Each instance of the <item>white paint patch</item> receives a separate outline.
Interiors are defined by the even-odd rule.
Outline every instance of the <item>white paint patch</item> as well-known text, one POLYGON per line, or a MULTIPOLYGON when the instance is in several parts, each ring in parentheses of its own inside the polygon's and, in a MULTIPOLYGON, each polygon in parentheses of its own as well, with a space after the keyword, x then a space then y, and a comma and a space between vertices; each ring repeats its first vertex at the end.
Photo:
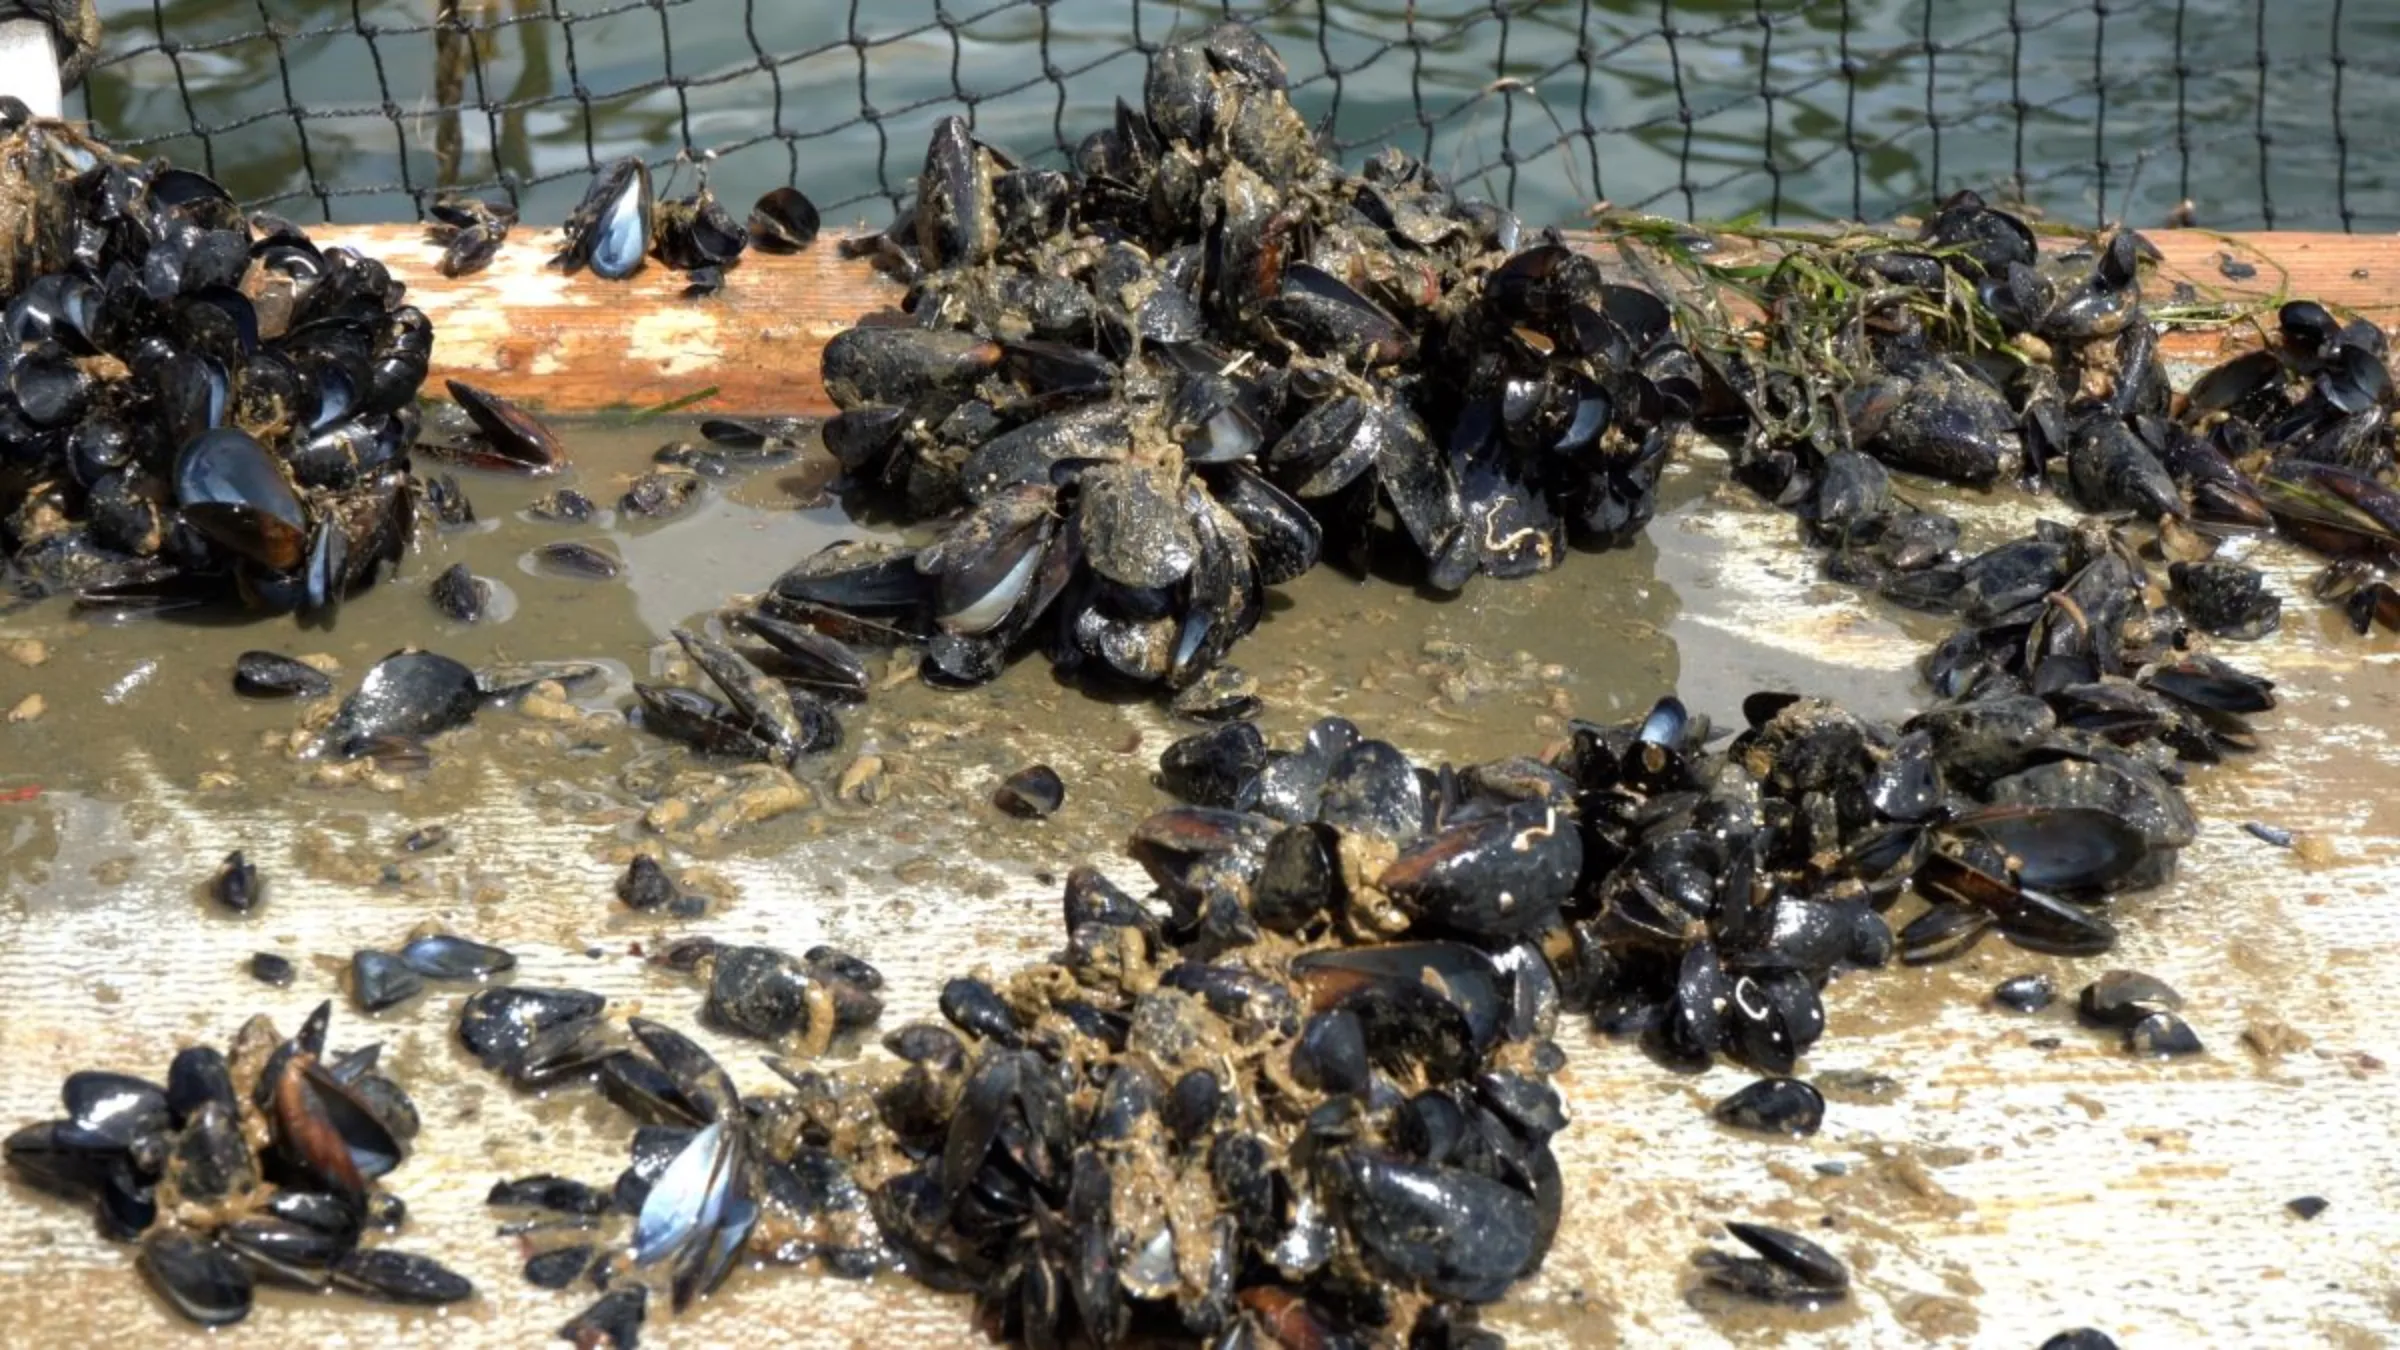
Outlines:
POLYGON ((699 373, 715 369, 724 357, 718 337, 718 320, 712 315, 686 310, 660 310, 640 315, 629 327, 627 334, 627 356, 636 362, 655 363, 660 374, 672 376, 699 373))

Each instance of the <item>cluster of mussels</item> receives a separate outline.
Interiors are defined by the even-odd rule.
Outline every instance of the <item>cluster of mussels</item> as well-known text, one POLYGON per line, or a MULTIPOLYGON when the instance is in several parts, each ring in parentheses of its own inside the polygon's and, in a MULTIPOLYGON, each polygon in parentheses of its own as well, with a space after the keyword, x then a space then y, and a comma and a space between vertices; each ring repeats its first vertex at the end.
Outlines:
MULTIPOLYGON (((1547 1078, 1563 1061, 1552 1036, 1563 1014, 1586 1016, 1682 1068, 1723 1056, 1769 1075, 1720 1116, 1759 1129, 1813 1129, 1823 1098, 1790 1076, 1824 1029, 1823 988, 1840 971, 1959 951, 1989 930, 2031 950, 2086 956, 2112 947, 2111 896, 2167 877, 2192 818, 2157 754, 2064 725, 2038 698, 1969 700, 1887 727, 1784 693, 1748 699, 1745 729, 1723 745, 1673 698, 1621 726, 1581 724, 1545 758, 1424 767, 1337 717, 1281 750, 1239 721, 1191 735, 1164 752, 1159 783, 1184 801, 1137 826, 1130 848, 1157 888, 1142 902, 1085 868, 1067 879, 1063 954, 998 984, 953 980, 941 1007, 969 1044, 940 1028, 904 1029, 886 1043, 908 1066, 873 1090, 874 1211, 913 1275, 978 1295, 990 1330, 1034 1344, 1119 1341, 1165 1327, 1230 1345, 1391 1339, 1436 1346, 1483 1339, 1469 1312, 1539 1266, 1558 1223, 1561 1184, 1547 1143, 1566 1121, 1547 1078), (1895 937, 1888 911, 1923 906, 1895 937)), ((1702 1262, 1704 1283, 1744 1298, 1816 1305, 1846 1296, 1841 1263, 1797 1236, 1743 1224, 1735 1232, 1760 1255, 1702 1262)), ((2110 1001, 2105 1018, 2142 1054, 2197 1050, 2169 995, 2110 1001)), ((2230 735, 2239 717, 2212 712, 2208 725, 2230 735)), ((2184 670, 2161 690, 2222 672, 2184 670)))
MULTIPOLYGON (((2283 607, 2258 570, 2219 552, 2231 537, 2272 530, 2335 559, 2314 588, 2345 605, 2353 627, 2400 626, 2400 595, 2384 574, 2400 557, 2400 492, 2393 491, 2395 398, 2386 335, 2364 318, 2343 322, 2312 300, 2284 304, 2267 343, 2206 373, 2182 396, 2172 391, 2140 285, 2148 241, 2123 229, 2090 246, 2045 256, 2024 221, 1963 192, 1942 204, 1913 243, 1879 239, 1793 246, 1753 294, 1769 317, 1757 326, 1703 325, 1694 347, 1708 374, 1700 425, 1734 440, 1736 476, 1808 518, 1814 538, 1833 549, 1826 572, 1916 609, 1966 613, 1992 648, 2022 647, 2024 656, 1999 661, 2046 692, 2118 673, 2112 624, 2088 608, 2103 586, 2064 599, 2014 562, 2062 543, 2054 534, 1962 560, 1955 521, 1893 496, 1886 467, 1979 486, 2012 478, 2032 493, 2060 485, 2084 510, 2151 521, 2174 603, 2158 621, 2236 640, 2259 638, 2279 627, 2283 607), (1996 589, 1974 574, 1997 564, 2018 573, 1996 589)), ((2117 582, 2148 580, 2132 558, 2117 582)))
MULTIPOLYGON (((2156 755, 2067 726, 2033 697, 1971 700, 1886 727, 1815 700, 1765 693, 1746 702, 1747 727, 1724 744, 1672 698, 1624 725, 1581 724, 1546 757, 1426 767, 1337 717, 1276 749, 1247 721, 1198 731, 1164 751, 1159 783, 1182 801, 1137 826, 1129 850, 1155 886, 1144 900, 1084 866, 1065 881, 1063 949, 1048 963, 944 986, 941 1024, 908 1024, 883 1038, 890 1057, 830 1071, 769 1058, 789 1090, 740 1096, 721 1067, 676 1031, 632 1018, 635 1049, 614 1043, 599 996, 572 990, 488 989, 467 1001, 460 1034, 483 1062, 528 1086, 588 1075, 639 1120, 630 1169, 609 1189, 535 1176, 495 1188, 494 1203, 553 1211, 517 1225, 537 1285, 586 1278, 604 1294, 566 1333, 627 1341, 648 1303, 646 1267, 667 1275, 678 1307, 721 1281, 741 1255, 859 1275, 891 1264, 938 1288, 973 1293, 992 1334, 1040 1346, 1179 1333, 1230 1346, 1389 1339, 1429 1346, 1486 1343, 1472 1311, 1541 1265, 1564 1199, 1550 1140, 1566 1121, 1554 1087, 1561 1017, 1586 1016, 1685 1068, 1723 1056, 1770 1076, 1719 1113, 1754 1129, 1813 1130, 1824 1102, 1791 1075, 1824 1029, 1823 988, 1839 972, 1962 947, 1988 930, 2033 950, 2083 955, 2111 947, 2110 896, 2166 877, 2192 819, 2156 755), (630 1265, 602 1234, 630 1221, 630 1265), (1924 906, 1895 938, 1889 910, 1924 906)), ((724 1029, 815 1052, 878 1017, 880 977, 852 957, 688 942, 657 958, 708 982, 703 1017, 724 1029)), ((1743 1298, 1817 1304, 1846 1296, 1840 1263, 1796 1236, 1745 1226, 1758 1256, 1707 1261, 1702 1281, 1743 1298)), ((2166 996, 2141 997, 2138 1049, 2157 1054, 2197 1048, 2166 996)))
MULTIPOLYGON (((721 1281, 739 1259, 823 1265, 853 1278, 893 1265, 938 1288, 975 1293, 990 1331, 1043 1346, 1178 1333, 1236 1347, 1378 1332, 1426 1346, 1486 1344, 1470 1312, 1540 1265, 1564 1199, 1549 1139, 1566 1121, 1548 1077, 1564 1060, 1549 1038, 1560 1001, 1548 964, 1521 936, 1554 922, 1577 879, 1582 840, 1565 797, 1539 791, 1540 766, 1506 765, 1463 776, 1423 774, 1394 748, 1328 721, 1301 754, 1251 759, 1246 797, 1263 774, 1294 821, 1193 804, 1157 814, 1137 831, 1133 852, 1161 885, 1150 903, 1079 867, 1065 884, 1066 947, 1058 960, 997 979, 958 977, 941 991, 942 1024, 908 1024, 883 1038, 890 1057, 832 1072, 767 1059, 789 1090, 745 1095, 697 1044, 655 1021, 628 1019, 635 1047, 615 1043, 599 996, 575 990, 488 989, 467 1000, 458 1030, 480 1060, 524 1086, 588 1076, 640 1121, 628 1170, 608 1189, 541 1175, 500 1184, 493 1204, 538 1212, 507 1230, 526 1242, 528 1279, 552 1288, 582 1277, 604 1292, 563 1334, 630 1345, 657 1270, 678 1307, 721 1281), (1374 897, 1339 889, 1336 856, 1382 879, 1374 897), (609 1225, 630 1220, 630 1260, 610 1256, 609 1225)), ((822 948, 797 961, 771 949, 690 941, 657 958, 708 981, 704 1018, 724 1029, 814 1051, 878 1016, 880 976, 857 959, 822 948)), ((1169 773, 1222 779, 1245 771, 1187 746, 1169 773)))
POLYGON ((1603 545, 1628 539, 1649 519, 1657 470, 1696 405, 1701 368, 1674 338, 1668 309, 1648 291, 1605 284, 1596 265, 1551 238, 1525 246, 1509 213, 1453 194, 1421 165, 1389 149, 1354 175, 1328 160, 1289 100, 1282 61, 1251 29, 1231 23, 1161 49, 1150 66, 1144 101, 1081 143, 1071 173, 1020 166, 949 117, 935 128, 912 207, 866 247, 912 279, 905 313, 840 333, 823 353, 824 384, 839 409, 824 438, 857 487, 887 490, 910 519, 939 522, 934 543, 900 552, 848 549, 807 561, 777 581, 768 603, 777 618, 927 647, 927 675, 952 684, 989 680, 1014 652, 1040 645, 1059 667, 1182 690, 1217 665, 1261 617, 1264 593, 1330 556, 1363 568, 1385 555, 1444 591, 1480 574, 1515 577, 1555 566, 1570 541, 1603 545))
POLYGON ((139 1266, 166 1302, 190 1321, 211 1327, 240 1321, 251 1311, 257 1282, 315 1291, 337 1290, 392 1303, 441 1306, 473 1297, 472 1284, 428 1257, 365 1241, 404 1224, 406 1204, 378 1183, 402 1164, 420 1121, 401 1085, 378 1071, 379 1045, 333 1054, 327 1048, 330 1003, 318 1006, 297 1035, 285 1040, 262 1015, 243 1025, 226 1053, 206 1045, 187 1046, 172 1059, 164 1086, 129 1074, 90 1070, 70 1074, 61 1090, 67 1117, 27 1126, 5 1140, 5 1158, 16 1175, 34 1187, 96 1202, 101 1231, 113 1240, 139 1243, 139 1266))
MULTIPOLYGON (((481 1062, 521 1086, 543 1088, 589 1080, 637 1120, 628 1168, 606 1189, 547 1174, 502 1181, 491 1190, 490 1204, 522 1215, 501 1230, 524 1248, 526 1278, 539 1287, 561 1289, 581 1279, 602 1295, 560 1333, 580 1345, 635 1345, 655 1278, 679 1310, 716 1287, 744 1260, 792 1266, 818 1260, 832 1273, 859 1279, 889 1264, 891 1255, 849 1162, 827 1147, 833 1131, 855 1136, 859 1121, 838 1119, 826 1078, 774 1056, 765 1061, 791 1085, 788 1092, 742 1094, 708 1051, 668 1025, 629 1017, 630 1046, 611 1033, 602 996, 573 989, 495 987, 470 996, 460 1009, 459 1036, 481 1062)), ((836 1033, 862 1027, 878 1016, 880 976, 863 962, 829 949, 812 950, 804 964, 772 949, 686 941, 661 958, 670 967, 699 969, 710 984, 704 1017, 727 1030, 820 1051, 836 1033)))
MULTIPOLYGON (((639 156, 626 156, 601 169, 563 226, 564 245, 552 261, 570 271, 585 267, 601 279, 623 280, 641 269, 647 256, 687 274, 687 296, 706 296, 722 287, 725 271, 749 248, 780 254, 796 252, 812 244, 821 226, 817 208, 803 193, 787 185, 760 196, 746 224, 736 221, 706 184, 705 170, 691 195, 661 200, 654 196, 651 169, 639 156)), ((459 275, 489 264, 515 214, 502 206, 469 198, 455 201, 437 210, 431 232, 446 245, 442 266, 446 275, 459 275)))
POLYGON ((131 162, 63 124, 18 119, 0 139, 0 196, 12 222, 0 293, 7 295, 0 387, 0 551, 9 591, 34 595, 76 590, 100 604, 146 606, 236 596, 268 611, 325 611, 399 556, 414 525, 414 492, 406 454, 419 427, 415 398, 427 371, 433 329, 381 264, 342 248, 322 249, 287 220, 243 213, 220 185, 193 171, 131 162))

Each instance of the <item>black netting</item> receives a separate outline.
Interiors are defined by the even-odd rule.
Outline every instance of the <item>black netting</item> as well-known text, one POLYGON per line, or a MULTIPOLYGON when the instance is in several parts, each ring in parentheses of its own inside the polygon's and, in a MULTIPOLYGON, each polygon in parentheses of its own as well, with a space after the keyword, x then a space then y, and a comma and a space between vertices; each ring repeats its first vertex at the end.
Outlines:
POLYGON ((717 190, 731 201, 791 180, 840 219, 878 217, 910 184, 931 121, 963 109, 985 140, 1030 157, 1053 155, 1104 120, 1115 96, 1138 101, 1145 56, 1172 35, 1230 13, 1259 20, 1292 66, 1298 103, 1347 154, 1390 141, 1538 223, 1573 223, 1597 200, 1695 218, 1884 218, 1961 185, 2021 198, 2064 219, 2157 224, 2188 198, 2200 223, 2225 228, 2400 229, 2400 160, 2352 153, 2348 127, 2385 127, 2400 114, 2400 4, 2310 0, 1302 0, 1249 4, 1092 0, 102 0, 108 51, 88 81, 81 110, 119 141, 205 168, 247 201, 340 221, 409 218, 443 189, 501 190, 541 220, 562 216, 597 163, 622 154, 715 156, 717 190))

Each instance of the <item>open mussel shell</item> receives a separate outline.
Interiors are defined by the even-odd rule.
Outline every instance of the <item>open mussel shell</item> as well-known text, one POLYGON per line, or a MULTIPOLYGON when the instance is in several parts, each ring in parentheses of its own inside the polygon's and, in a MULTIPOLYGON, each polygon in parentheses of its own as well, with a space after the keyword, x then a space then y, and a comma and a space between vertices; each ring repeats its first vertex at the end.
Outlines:
POLYGON ((280 462, 250 434, 234 428, 216 428, 190 441, 178 454, 174 470, 174 495, 182 518, 217 545, 274 571, 291 571, 301 564, 311 528, 310 515, 280 462))
POLYGON ((471 419, 489 448, 489 455, 478 457, 479 462, 536 474, 553 473, 568 462, 563 444, 540 420, 505 398, 453 379, 446 382, 450 395, 471 419))
POLYGON ((1758 1255, 1754 1257, 1733 1257, 1717 1251, 1702 1252, 1694 1258, 1708 1286, 1760 1302, 1812 1308, 1847 1298, 1851 1281, 1846 1267, 1824 1248, 1795 1234, 1756 1223, 1727 1222, 1727 1231, 1758 1255))
MULTIPOLYGON (((2061 955, 2096 955, 2112 949, 2118 937, 2116 928, 2095 909, 2073 903, 1985 871, 1953 855, 1936 851, 1928 856, 1913 879, 1920 892, 1936 902, 1935 908, 1910 926, 1911 930, 1952 906, 1981 911, 2012 942, 2032 950, 2061 955)), ((2088 866, 2079 855, 2060 853, 2061 866, 2088 866)), ((1906 929, 1900 936, 1904 951, 1918 947, 1906 929)), ((1967 923, 1961 922, 1955 936, 1971 945, 1967 923)))
POLYGON ((627 156, 602 169, 567 222, 567 245, 561 256, 569 265, 587 265, 594 274, 608 280, 623 280, 638 271, 651 248, 654 234, 655 211, 649 167, 637 156, 627 156))
POLYGON ((732 614, 732 624, 764 642, 773 651, 784 678, 839 698, 865 698, 871 685, 871 674, 859 656, 841 641, 816 629, 753 610, 732 614))
POLYGON ((1046 485, 1029 485, 992 497, 915 560, 919 571, 936 578, 934 616, 945 631, 970 636, 991 633, 1008 621, 1033 590, 1035 578, 1054 526, 1053 493, 1046 485))
POLYGON ((314 1188, 363 1199, 369 1182, 394 1170, 404 1158, 404 1146, 359 1091, 336 1077, 305 1051, 287 1061, 272 1088, 273 1117, 279 1157, 311 1183, 314 1188))
POLYGON ((776 748, 770 732, 737 712, 730 704, 696 690, 675 686, 656 686, 636 681, 632 688, 638 704, 640 725, 648 731, 679 741, 703 753, 745 759, 768 760, 775 756, 776 748))
POLYGON ((750 215, 748 229, 752 246, 765 253, 796 253, 812 244, 820 231, 820 215, 814 203, 796 188, 786 186, 770 190, 758 199, 750 215))

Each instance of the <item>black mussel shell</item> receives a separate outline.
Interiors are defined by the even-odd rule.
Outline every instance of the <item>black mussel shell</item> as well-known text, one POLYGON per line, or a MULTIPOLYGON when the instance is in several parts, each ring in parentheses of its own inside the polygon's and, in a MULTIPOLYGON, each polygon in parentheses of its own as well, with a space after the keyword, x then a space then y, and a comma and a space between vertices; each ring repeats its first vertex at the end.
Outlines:
POLYGON ((2047 1008, 2057 997, 2056 983, 2046 974, 2038 973, 2007 978, 1994 988, 1991 1000, 2000 1006, 2020 1013, 2035 1013, 2047 1008))
POLYGON ((447 980, 482 980, 515 968, 517 958, 501 948, 455 936, 436 934, 411 939, 400 951, 398 958, 408 969, 425 978, 447 980))
POLYGON ((1246 722, 1237 722, 1179 739, 1161 753, 1158 784, 1178 799, 1201 806, 1241 810, 1249 807, 1256 792, 1256 779, 1266 760, 1266 742, 1256 727, 1246 722))
POLYGON ((160 1295, 184 1318, 202 1326, 223 1326, 241 1321, 252 1309, 254 1284, 247 1268, 221 1245, 176 1229, 161 1229, 143 1241, 138 1264, 160 1295))
POLYGON ((2162 981, 2141 972, 2121 969, 2105 972, 2081 991, 2078 997, 2077 1011, 2082 1020, 2096 1026, 2131 1028, 2155 1013, 2176 1011, 2184 1005, 2181 995, 2162 981))
MULTIPOLYGON (((716 284, 722 284, 722 269, 736 261, 749 242, 747 231, 704 185, 692 197, 659 203, 655 215, 653 254, 669 266, 696 274, 714 270, 716 284)), ((704 278, 693 276, 694 285, 702 284, 704 278)))
POLYGON ((616 894, 628 907, 638 911, 653 910, 670 904, 679 896, 680 890, 654 856, 646 853, 637 853, 631 858, 627 870, 616 883, 616 894))
POLYGON ((568 462, 564 445, 539 419, 509 400, 454 379, 445 383, 451 396, 474 423, 490 453, 480 458, 496 467, 508 467, 535 474, 553 473, 568 462))
POLYGON ((472 1283, 426 1256, 387 1248, 357 1248, 335 1262, 330 1273, 335 1287, 383 1301, 414 1306, 434 1306, 464 1301, 475 1296, 472 1283))
POLYGON ((535 1287, 550 1290, 560 1290, 569 1286, 589 1268, 598 1254, 596 1246, 588 1244, 576 1244, 538 1252, 527 1258, 523 1267, 524 1279, 535 1287))
POLYGON ((1780 1281, 1791 1293, 1778 1301, 1803 1302, 1840 1299, 1846 1295, 1850 1281, 1847 1268, 1824 1248, 1794 1233, 1755 1223, 1728 1221, 1726 1231, 1747 1246, 1784 1278, 1780 1281))
POLYGON ((664 519, 676 515, 689 508, 697 498, 701 483, 699 475, 684 471, 657 470, 640 475, 619 499, 618 510, 631 518, 664 519))
POLYGON ((1766 1078, 1755 1081, 1715 1104, 1711 1115, 1724 1124, 1761 1133, 1804 1135, 1815 1134, 1823 1120, 1825 1102, 1818 1090, 1804 1081, 1788 1078, 1766 1078))
POLYGON ((748 230, 752 246, 763 252, 780 254, 800 251, 813 243, 820 230, 820 214, 808 197, 795 188, 787 186, 770 190, 758 199, 749 218, 748 230))
POLYGON ((496 1181, 487 1194, 486 1204, 497 1207, 533 1207, 570 1215, 596 1216, 606 1212, 612 1202, 607 1194, 583 1182, 549 1174, 496 1181))
POLYGON ((429 596, 436 608, 451 619, 464 623, 476 623, 484 617, 490 596, 490 584, 474 576, 464 563, 457 563, 441 572, 429 586, 429 596))
POLYGON ((815 629, 758 612, 746 611, 731 615, 734 625, 765 642, 773 650, 776 663, 780 663, 781 677, 836 697, 853 699, 866 697, 872 678, 863 660, 842 641, 815 629))
POLYGON ((332 691, 332 681, 327 675, 295 659, 270 652, 253 650, 241 654, 236 660, 233 681, 236 692, 259 698, 288 697, 316 698, 332 691))
POLYGON ((1457 823, 1407 846, 1382 873, 1377 884, 1418 918, 1436 927, 1489 936, 1509 935, 1545 925, 1572 891, 1583 865, 1582 836, 1573 818, 1551 805, 1519 804, 1498 813, 1457 823))
POLYGON ((1492 1302, 1537 1261, 1535 1202, 1525 1193, 1479 1175, 1451 1167, 1425 1166, 1366 1148, 1350 1148, 1335 1154, 1327 1163, 1328 1189, 1336 1210, 1370 1262, 1395 1279, 1413 1284, 1436 1296, 1472 1302, 1492 1302))
POLYGON ((574 489, 560 489, 537 500, 527 508, 529 514, 538 519, 552 521, 581 522, 590 520, 601 509, 588 496, 574 489))
POLYGON ((2106 889, 2133 873, 2149 857, 2148 837, 2117 814, 2094 807, 1993 807, 1954 817, 1944 829, 1971 830, 1999 847, 2021 885, 2040 889, 2073 891, 2106 889))
POLYGON ((590 580, 611 580, 622 574, 624 565, 612 552, 591 544, 578 541, 560 541, 539 546, 533 552, 533 559, 546 570, 561 576, 590 580))
POLYGON ((501 986, 480 990, 462 1003, 458 1028, 461 1041, 486 1065, 522 1082, 533 1082, 595 1062, 608 1051, 595 1041, 605 1001, 600 995, 574 990, 501 986))
POLYGON ((271 452, 243 430, 220 427, 198 436, 179 451, 174 470, 174 496, 183 519, 222 548, 277 572, 291 571, 300 565, 310 530, 310 516, 287 474, 271 452))
POLYGON ((2137 1055, 2148 1058, 2171 1058, 2203 1053, 2204 1046, 2195 1032, 2174 1012, 2158 1011, 2144 1017, 2125 1031, 2125 1043, 2128 1050, 2137 1055))
POLYGON ((605 1345, 612 1350, 635 1350, 646 1312, 648 1286, 638 1283, 627 1283, 609 1291, 561 1327, 557 1336, 580 1348, 589 1347, 596 1350, 605 1345))
POLYGON ((1036 764, 1011 774, 994 793, 994 804, 1008 814, 1028 819, 1043 818, 1055 813, 1063 803, 1066 789, 1060 775, 1048 765, 1036 764))
POLYGON ((255 908, 263 897, 264 886, 256 867, 247 860, 241 850, 235 850, 227 856, 211 879, 208 888, 211 899, 227 909, 239 913, 246 913, 255 908))
POLYGON ((2080 1327, 2060 1332, 2048 1338, 2040 1345, 2039 1350, 2118 1350, 2118 1343, 2110 1336, 2096 1328, 2080 1327))
POLYGON ((636 156, 627 156, 601 170, 566 224, 567 246, 559 257, 570 266, 588 266, 594 274, 608 280, 621 280, 638 272, 652 245, 655 215, 650 172, 646 163, 636 156))
POLYGON ((350 973, 352 994, 361 1010, 371 1013, 383 1011, 416 996, 424 990, 424 978, 393 954, 371 949, 360 949, 353 954, 350 973))
POLYGON ((425 738, 467 723, 485 697, 474 670, 438 653, 410 650, 390 655, 370 670, 359 687, 343 704, 324 733, 324 743, 344 756, 352 756, 389 737, 425 738))

